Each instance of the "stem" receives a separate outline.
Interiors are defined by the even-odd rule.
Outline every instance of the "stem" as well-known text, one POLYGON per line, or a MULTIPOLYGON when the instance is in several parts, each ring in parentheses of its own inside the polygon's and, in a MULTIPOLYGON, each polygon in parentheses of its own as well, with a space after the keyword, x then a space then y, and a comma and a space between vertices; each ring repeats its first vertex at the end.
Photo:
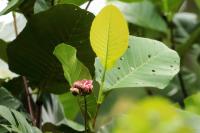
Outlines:
POLYGON ((92 126, 94 130, 96 123, 96 121, 99 110, 101 104, 97 104, 97 108, 96 111, 93 122, 92 126))
POLYGON ((85 133, 87 133, 87 103, 86 96, 84 96, 84 99, 85 111, 84 115, 85 119, 85 133))
POLYGON ((36 118, 36 125, 40 130, 41 128, 41 116, 42 110, 43 100, 43 96, 44 96, 42 92, 41 93, 40 89, 37 95, 36 104, 36 114, 35 112, 36 118))
POLYGON ((33 126, 36 126, 36 122, 34 116, 32 107, 31 96, 28 89, 28 85, 27 80, 25 76, 22 76, 24 86, 26 99, 28 104, 28 111, 30 115, 32 122, 33 126))
POLYGON ((89 10, 88 9, 91 4, 93 0, 89 0, 89 1, 85 9, 85 10, 89 10))
POLYGON ((12 14, 14 22, 13 24, 16 37, 18 36, 18 32, 17 25, 16 15, 15 12, 12 12, 12 14))
POLYGON ((42 108, 42 104, 43 104, 39 99, 36 103, 36 107, 37 105, 36 110, 36 118, 37 122, 36 120, 36 125, 40 130, 41 128, 41 118, 42 108))
MULTIPOLYGON (((181 107, 184 108, 185 106, 184 102, 182 101, 188 96, 185 85, 182 75, 181 71, 182 72, 180 67, 180 70, 178 74, 178 78, 180 83, 181 90, 183 97, 183 99, 180 103, 181 107)), ((174 51, 176 48, 176 46, 174 38, 174 27, 172 22, 170 22, 170 38, 172 45, 171 47, 174 51)))
MULTIPOLYGON (((31 96, 29 92, 27 79, 26 78, 25 76, 22 76, 24 88, 25 90, 25 95, 28 105, 28 111, 30 115, 32 122, 33 126, 36 126, 36 124, 34 116, 32 107, 31 96)), ((18 36, 18 32, 17 25, 16 15, 15 12, 12 12, 12 14, 14 22, 13 24, 16 37, 18 36)))

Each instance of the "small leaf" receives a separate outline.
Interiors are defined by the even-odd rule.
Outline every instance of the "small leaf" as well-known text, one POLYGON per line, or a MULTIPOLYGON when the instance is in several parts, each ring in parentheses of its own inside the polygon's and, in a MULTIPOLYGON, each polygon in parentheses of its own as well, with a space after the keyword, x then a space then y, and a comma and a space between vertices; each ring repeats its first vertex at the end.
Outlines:
POLYGON ((5 9, 3 9, 0 13, 0 15, 3 15, 9 13, 11 11, 15 10, 15 8, 16 8, 24 1, 22 0, 10 0, 8 4, 5 9))
POLYGON ((58 59, 61 63, 64 71, 64 75, 65 77, 68 81, 71 86, 75 81, 85 79, 91 79, 91 77, 89 71, 76 57, 76 53, 77 53, 76 49, 71 46, 65 44, 61 44, 57 46, 54 51, 54 54, 58 59))
MULTIPOLYGON (((178 73, 180 60, 178 54, 174 51, 170 49, 162 43, 158 41, 153 40, 139 37, 136 37, 130 36, 129 43, 129 47, 125 54, 118 60, 116 64, 112 70, 106 72, 105 83, 104 91, 108 91, 115 88, 138 87, 154 87, 162 89, 166 87, 171 79, 178 73)), ((102 70, 102 66, 100 64, 98 59, 97 58, 95 65, 96 69, 97 81, 100 82, 102 73, 97 70, 102 70)))
POLYGON ((112 67, 116 60, 124 53, 128 46, 128 35, 129 33, 127 24, 123 16, 119 10, 114 6, 113 5, 109 5, 103 9, 102 10, 96 17, 93 22, 92 25, 90 33, 90 39, 92 47, 96 54, 100 59, 102 66, 103 64, 104 69, 108 69, 112 67))

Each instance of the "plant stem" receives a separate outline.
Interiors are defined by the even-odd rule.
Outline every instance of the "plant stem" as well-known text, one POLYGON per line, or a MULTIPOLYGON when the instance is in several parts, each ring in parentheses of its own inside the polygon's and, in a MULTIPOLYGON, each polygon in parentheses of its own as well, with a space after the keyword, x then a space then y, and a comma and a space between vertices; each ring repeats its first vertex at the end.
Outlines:
POLYGON ((96 121, 99 110, 101 104, 97 104, 96 112, 94 117, 92 126, 94 130, 96 123, 96 121))
POLYGON ((17 25, 16 15, 15 12, 12 12, 13 19, 14 21, 13 20, 14 24, 13 22, 14 30, 16 37, 18 36, 18 32, 17 25))
POLYGON ((36 122, 34 116, 32 107, 31 96, 29 92, 27 80, 25 76, 22 76, 24 86, 26 99, 28 104, 28 109, 32 122, 33 126, 36 126, 36 122))
POLYGON ((87 133, 87 103, 86 96, 84 96, 84 99, 85 111, 84 115, 85 119, 84 117, 85 123, 84 121, 85 125, 85 133, 87 133))
MULTIPOLYGON (((183 97, 182 102, 181 100, 180 104, 183 109, 185 106, 184 102, 183 102, 186 97, 188 96, 185 85, 182 75, 181 67, 180 65, 180 70, 178 74, 178 78, 180 83, 181 90, 183 97)), ((170 38, 172 45, 171 47, 174 51, 176 48, 176 46, 174 38, 174 26, 172 22, 170 22, 169 26, 170 24, 170 38)))
MULTIPOLYGON (((34 116, 32 107, 31 96, 29 92, 27 80, 25 76, 22 76, 23 83, 25 91, 25 94, 28 105, 28 111, 30 115, 32 122, 33 126, 36 126, 36 124, 34 116)), ((18 36, 18 32, 17 23, 16 16, 15 12, 12 12, 13 19, 14 21, 13 20, 14 24, 13 22, 14 30, 16 37, 18 36)))
POLYGON ((91 4, 93 0, 89 0, 89 1, 85 9, 85 10, 89 10, 88 9, 91 4))

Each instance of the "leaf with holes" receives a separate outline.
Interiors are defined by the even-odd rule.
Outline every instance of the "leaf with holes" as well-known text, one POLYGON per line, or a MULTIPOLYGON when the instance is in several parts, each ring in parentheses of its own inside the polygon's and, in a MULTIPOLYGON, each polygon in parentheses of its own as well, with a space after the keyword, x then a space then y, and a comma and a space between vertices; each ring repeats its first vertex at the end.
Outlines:
POLYGON ((124 53, 128 46, 128 27, 126 22, 122 14, 121 13, 115 6, 110 5, 102 9, 102 10, 96 17, 93 22, 92 25, 90 33, 90 39, 92 47, 95 52, 100 59, 101 63, 104 67, 105 70, 111 68, 118 58, 124 53))
MULTIPOLYGON (((158 41, 153 40, 144 38, 130 36, 129 41, 129 47, 125 54, 118 60, 114 68, 113 69, 106 72, 104 92, 107 91, 117 88, 132 87, 156 87, 162 89, 166 87, 171 79, 178 73, 179 69, 180 60, 178 54, 174 51, 170 49, 162 43, 158 41)), ((102 67, 100 64, 98 59, 96 59, 96 63, 95 64, 97 81, 100 82, 102 71, 102 67)))

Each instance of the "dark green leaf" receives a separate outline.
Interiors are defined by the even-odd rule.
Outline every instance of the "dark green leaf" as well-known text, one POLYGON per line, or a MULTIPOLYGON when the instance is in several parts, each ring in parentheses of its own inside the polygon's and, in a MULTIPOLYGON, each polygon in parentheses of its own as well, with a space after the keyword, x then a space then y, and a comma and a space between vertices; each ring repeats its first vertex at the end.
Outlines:
POLYGON ((0 40, 0 59, 1 59, 7 62, 7 50, 6 52, 7 47, 7 43, 2 40, 0 40))
POLYGON ((94 17, 94 15, 74 5, 57 5, 49 10, 35 15, 30 18, 25 28, 19 36, 12 43, 8 45, 8 59, 10 69, 15 72, 19 74, 23 75, 27 77, 31 83, 45 91, 56 93, 61 93, 67 91, 67 83, 64 77, 62 67, 59 62, 53 54, 55 46, 63 42, 73 46, 77 49, 77 56, 80 61, 89 68, 92 73, 94 69, 93 62, 94 64, 94 54, 89 44, 89 33, 90 27, 94 17))

